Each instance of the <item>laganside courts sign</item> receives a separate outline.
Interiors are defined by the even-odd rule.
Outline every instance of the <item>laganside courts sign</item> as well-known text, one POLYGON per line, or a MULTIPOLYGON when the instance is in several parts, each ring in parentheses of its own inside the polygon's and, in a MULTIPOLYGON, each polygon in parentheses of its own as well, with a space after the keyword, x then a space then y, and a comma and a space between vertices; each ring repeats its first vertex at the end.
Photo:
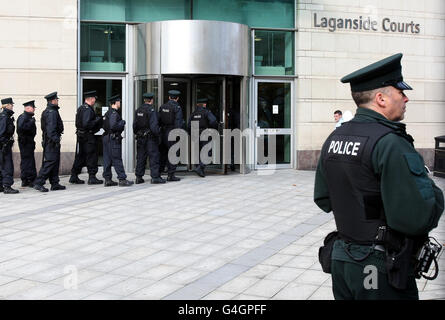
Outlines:
POLYGON ((344 30, 378 32, 402 33, 409 34, 420 34, 420 24, 413 21, 399 21, 386 17, 380 19, 379 21, 369 16, 360 16, 348 18, 328 17, 318 13, 313 13, 313 26, 316 28, 320 28, 327 29, 331 32, 342 30, 344 30))

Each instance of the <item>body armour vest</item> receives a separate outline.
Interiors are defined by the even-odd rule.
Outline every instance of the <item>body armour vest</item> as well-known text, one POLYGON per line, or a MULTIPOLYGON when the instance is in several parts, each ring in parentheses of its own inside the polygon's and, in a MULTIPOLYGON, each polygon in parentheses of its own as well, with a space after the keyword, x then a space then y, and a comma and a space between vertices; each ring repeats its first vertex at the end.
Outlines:
POLYGON ((373 123, 356 122, 352 120, 343 124, 330 135, 322 148, 322 157, 334 215, 338 231, 344 239, 359 244, 366 244, 375 243, 378 227, 386 225, 386 220, 381 196, 379 179, 374 173, 372 162, 372 153, 377 142, 384 136, 394 130, 381 124, 372 122, 373 123))
POLYGON ((135 130, 136 132, 140 130, 148 130, 150 125, 149 120, 150 120, 149 105, 145 104, 144 104, 136 110, 135 115, 135 130))
POLYGON ((208 112, 206 109, 202 108, 198 108, 192 113, 191 117, 191 121, 197 121, 199 124, 199 130, 201 131, 206 129, 209 127, 208 118, 208 112))
POLYGON ((175 124, 175 116, 176 111, 175 110, 177 106, 175 104, 167 102, 168 103, 163 104, 159 109, 160 119, 161 124, 164 126, 174 126, 175 124))

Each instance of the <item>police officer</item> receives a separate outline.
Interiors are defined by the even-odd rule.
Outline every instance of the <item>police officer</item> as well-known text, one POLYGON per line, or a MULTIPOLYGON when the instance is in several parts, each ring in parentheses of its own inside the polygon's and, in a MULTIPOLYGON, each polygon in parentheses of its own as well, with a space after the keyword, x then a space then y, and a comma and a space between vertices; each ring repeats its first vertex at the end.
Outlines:
POLYGON ((6 194, 15 194, 20 192, 12 188, 13 182, 13 175, 14 169, 12 157, 12 147, 14 142, 13 135, 15 130, 13 114, 13 107, 14 103, 12 98, 1 99, 2 111, 0 114, 0 192, 4 192, 6 194))
POLYGON ((77 145, 75 158, 71 172, 71 176, 69 182, 73 184, 84 184, 83 180, 79 179, 78 175, 80 174, 83 167, 86 166, 89 174, 88 185, 103 184, 103 180, 96 179, 98 168, 97 140, 95 134, 102 128, 102 117, 97 116, 93 108, 97 98, 97 94, 95 90, 84 93, 84 103, 78 108, 76 116, 76 123, 77 145))
POLYGON ((358 107, 355 117, 334 130, 323 145, 315 179, 314 201, 325 212, 333 211, 340 239, 334 241, 331 264, 333 291, 335 299, 419 299, 412 258, 429 231, 436 227, 444 207, 443 193, 428 176, 421 156, 414 148, 413 139, 406 131, 406 125, 402 123, 408 98, 403 91, 413 89, 403 81, 400 62, 403 54, 395 54, 341 78, 342 83, 350 83, 353 98, 358 107))
POLYGON ((207 98, 201 98, 197 100, 197 107, 192 113, 189 120, 188 127, 190 132, 192 132, 192 137, 193 139, 192 123, 197 123, 199 130, 199 164, 196 165, 194 171, 201 177, 205 177, 205 165, 202 161, 200 156, 202 148, 206 145, 212 141, 201 141, 200 137, 202 132, 206 129, 211 128, 217 128, 218 123, 216 118, 211 111, 206 108, 208 100, 207 98))
POLYGON ((157 113, 153 105, 154 93, 143 93, 144 104, 137 109, 134 116, 133 129, 137 142, 137 163, 135 171, 136 177, 136 184, 144 183, 143 177, 145 173, 146 162, 148 156, 150 163, 150 174, 152 178, 151 181, 152 184, 161 184, 166 182, 160 175, 160 170, 159 137, 160 132, 157 113))
POLYGON ((61 136, 64 130, 64 125, 59 113, 59 99, 56 92, 53 92, 45 96, 47 103, 47 108, 42 112, 41 119, 42 139, 43 153, 42 166, 36 179, 33 186, 37 190, 41 192, 48 192, 48 189, 44 187, 47 178, 50 181, 52 191, 61 190, 66 190, 65 186, 60 185, 59 173, 60 159, 61 136))
POLYGON ((161 168, 165 168, 164 167, 166 163, 168 167, 168 174, 167 181, 180 181, 181 179, 175 176, 176 166, 172 164, 168 158, 168 152, 171 146, 175 144, 175 141, 169 141, 168 138, 169 134, 173 129, 182 128, 183 118, 182 111, 181 107, 178 102, 181 92, 177 90, 168 90, 169 97, 169 101, 161 106, 159 109, 159 116, 161 131, 161 143, 160 147, 161 159, 161 168))
POLYGON ((122 187, 131 186, 134 182, 126 180, 127 176, 125 172, 122 160, 122 133, 125 127, 125 120, 123 120, 118 112, 121 106, 121 99, 120 94, 113 96, 109 99, 110 107, 103 118, 103 127, 104 131, 103 136, 103 176, 105 180, 104 185, 106 187, 118 185, 122 187), (118 183, 112 180, 112 174, 111 167, 113 166, 117 174, 120 183, 118 183))
POLYGON ((21 161, 20 165, 21 173, 22 187, 32 187, 35 179, 37 175, 34 151, 35 151, 35 143, 34 139, 36 135, 37 128, 35 122, 34 114, 35 110, 35 100, 34 100, 23 103, 24 111, 17 119, 17 130, 19 146, 21 161))

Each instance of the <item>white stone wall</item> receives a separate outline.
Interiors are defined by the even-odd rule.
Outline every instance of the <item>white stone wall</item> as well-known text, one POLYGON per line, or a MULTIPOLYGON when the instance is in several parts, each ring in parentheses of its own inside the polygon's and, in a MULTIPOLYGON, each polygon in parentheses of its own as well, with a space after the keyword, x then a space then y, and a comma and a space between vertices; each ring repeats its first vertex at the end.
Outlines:
POLYGON ((336 109, 349 110, 354 114, 356 109, 351 97, 349 85, 343 84, 339 81, 341 77, 357 69, 383 58, 399 52, 403 53, 402 70, 405 79, 415 90, 405 92, 410 99, 404 121, 407 125, 407 131, 415 138, 415 147, 419 149, 434 149, 434 136, 445 135, 445 0, 299 0, 297 8, 297 19, 296 68, 299 77, 296 82, 297 102, 297 150, 320 150, 323 142, 334 127, 333 113, 336 109), (330 32, 328 28, 316 27, 313 13, 317 13, 317 24, 321 25, 321 18, 348 18, 369 17, 377 21, 375 26, 378 31, 339 29, 330 32), (420 33, 412 33, 414 27, 408 26, 408 32, 384 32, 381 21, 385 18, 399 22, 419 24, 420 33))
MULTIPOLYGON (((0 98, 12 97, 15 103, 15 120, 23 111, 22 103, 31 100, 36 100, 36 116, 38 128, 36 140, 37 145, 36 152, 41 151, 41 145, 40 116, 46 105, 45 95, 56 90, 60 98, 59 103, 61 107, 60 113, 65 125, 65 132, 62 138, 62 152, 74 152, 75 148, 74 120, 77 101, 77 0, 13 0, 0 0, 0 98)), ((18 147, 15 143, 13 151, 18 152, 18 147)))

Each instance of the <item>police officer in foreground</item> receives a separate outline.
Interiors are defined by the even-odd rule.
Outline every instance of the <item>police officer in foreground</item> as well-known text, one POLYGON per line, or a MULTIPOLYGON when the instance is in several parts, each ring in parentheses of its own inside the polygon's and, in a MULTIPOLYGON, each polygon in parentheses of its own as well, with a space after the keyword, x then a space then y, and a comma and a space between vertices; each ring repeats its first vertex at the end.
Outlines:
POLYGON ((168 138, 170 132, 175 129, 182 128, 183 116, 181 107, 178 102, 180 93, 177 89, 168 91, 169 97, 169 101, 161 106, 159 109, 159 118, 161 130, 161 143, 160 147, 161 159, 161 168, 165 168, 164 167, 166 163, 168 167, 168 174, 167 181, 180 181, 181 179, 175 176, 176 166, 171 163, 168 157, 169 148, 177 142, 173 141, 169 141, 168 138))
POLYGON ((34 182, 33 188, 41 192, 48 192, 48 189, 43 186, 48 178, 51 185, 51 191, 62 190, 66 190, 65 186, 60 185, 59 173, 60 159, 61 137, 64 130, 64 125, 59 113, 59 99, 56 92, 53 92, 45 96, 47 103, 47 108, 42 112, 41 119, 42 139, 43 153, 42 166, 36 179, 34 182))
POLYGON ((144 177, 147 158, 149 156, 151 181, 152 184, 161 184, 166 182, 160 175, 160 169, 159 136, 160 132, 157 113, 153 104, 154 93, 143 93, 144 104, 137 109, 134 116, 133 129, 137 142, 137 162, 135 171, 136 177, 136 184, 144 183, 143 175, 144 177))
POLYGON ((34 100, 23 103, 24 111, 17 119, 17 131, 21 162, 20 165, 21 173, 22 187, 33 187, 33 183, 37 175, 35 159, 35 143, 34 139, 36 135, 37 129, 35 122, 34 111, 35 113, 35 100, 34 100))
POLYGON ((436 227, 444 207, 443 193, 428 176, 422 157, 415 150, 412 137, 406 133, 406 126, 402 123, 408 98, 403 91, 413 89, 403 81, 400 62, 403 54, 395 54, 341 78, 342 83, 350 83, 353 99, 358 107, 356 115, 351 121, 344 123, 331 134, 323 145, 315 179, 314 201, 325 212, 333 211, 340 238, 333 243, 331 268, 334 298, 339 299, 419 299, 415 278, 415 265, 413 257, 431 230, 436 227), (376 269, 377 283, 369 283, 370 266, 376 269))
POLYGON ((12 98, 1 99, 2 111, 0 114, 0 192, 4 192, 6 194, 15 194, 20 192, 12 188, 13 182, 13 175, 14 169, 12 155, 12 148, 14 141, 13 137, 15 129, 13 114, 14 114, 13 107, 14 103, 12 98))
POLYGON ((84 103, 79 107, 77 111, 75 124, 76 126, 77 143, 75 159, 72 168, 69 182, 73 184, 84 184, 83 180, 79 179, 78 175, 80 174, 83 167, 86 166, 89 174, 88 185, 103 184, 103 181, 96 178, 98 167, 97 140, 95 134, 102 128, 102 117, 97 116, 94 110, 94 106, 97 98, 97 94, 95 90, 84 93, 84 103))
POLYGON ((208 98, 201 98, 197 100, 197 107, 192 113, 190 117, 188 125, 189 133, 191 133, 192 125, 193 121, 198 124, 199 132, 199 164, 196 165, 194 171, 201 177, 205 177, 205 165, 202 161, 200 156, 202 148, 212 141, 201 141, 200 137, 202 132, 208 128, 212 128, 216 129, 218 125, 216 118, 211 111, 206 108, 208 102, 208 98))
POLYGON ((127 176, 125 172, 122 160, 122 133, 125 127, 125 120, 123 120, 118 112, 121 106, 121 99, 120 94, 113 96, 109 99, 110 107, 103 118, 103 127, 104 131, 103 136, 103 176, 105 180, 104 185, 106 187, 119 185, 119 186, 124 187, 131 186, 134 182, 126 180, 127 176), (112 180, 112 172, 111 167, 113 166, 117 174, 120 183, 118 183, 112 180))

